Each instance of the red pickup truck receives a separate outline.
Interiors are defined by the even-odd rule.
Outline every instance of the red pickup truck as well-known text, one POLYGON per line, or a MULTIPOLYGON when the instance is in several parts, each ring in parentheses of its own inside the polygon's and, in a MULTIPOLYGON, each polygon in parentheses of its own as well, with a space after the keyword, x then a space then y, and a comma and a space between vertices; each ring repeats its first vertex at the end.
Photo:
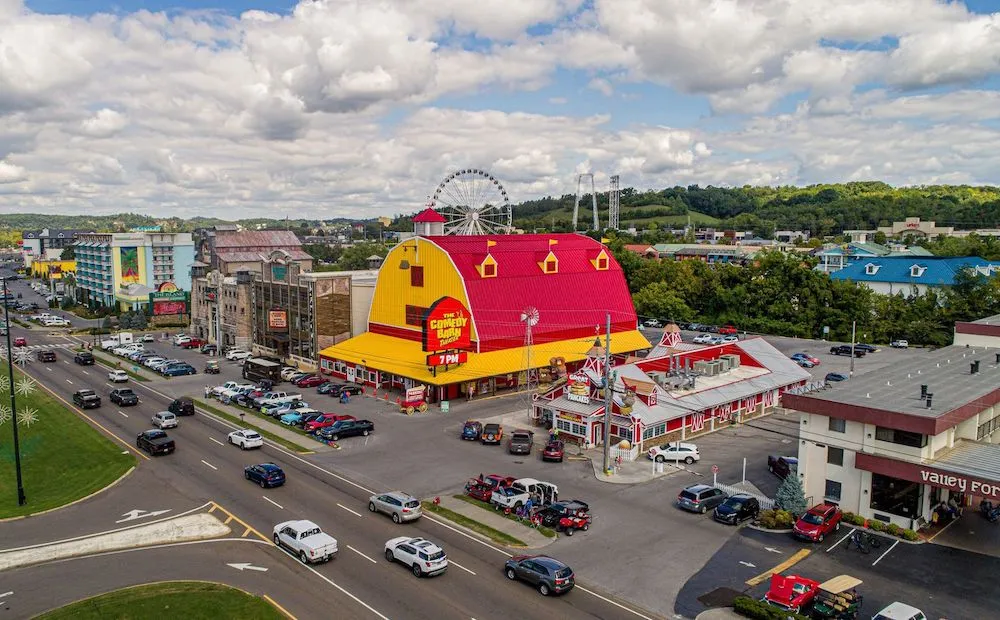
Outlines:
POLYGON ((179 347, 186 349, 192 349, 199 348, 208 342, 204 340, 196 338, 192 338, 191 340, 182 343, 179 347))
POLYGON ((718 333, 721 335, 737 335, 738 331, 736 327, 732 324, 728 324, 719 328, 718 333))
POLYGON ((838 530, 842 517, 842 512, 837 505, 824 503, 813 507, 799 518, 793 527, 793 532, 796 537, 814 542, 822 542, 826 536, 838 530))

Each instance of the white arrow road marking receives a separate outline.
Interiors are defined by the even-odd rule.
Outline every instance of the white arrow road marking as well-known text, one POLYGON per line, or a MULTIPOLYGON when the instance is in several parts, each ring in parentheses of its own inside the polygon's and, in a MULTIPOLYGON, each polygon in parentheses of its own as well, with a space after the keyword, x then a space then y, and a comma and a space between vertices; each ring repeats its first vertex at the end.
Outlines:
POLYGON ((265 500, 272 504, 280 509, 284 509, 282 508, 284 507, 265 496, 262 496, 264 500, 265 500))
POLYGON ((126 418, 128 418, 128 415, 121 411, 118 411, 119 414, 126 418))
POLYGON ((755 564, 743 561, 739 561, 739 564, 752 568, 756 568, 755 564))
POLYGON ((167 513, 171 510, 169 509, 154 511, 147 511, 139 509, 134 509, 121 515, 123 518, 115 522, 120 523, 137 519, 156 516, 167 513))
POLYGON ((225 444, 212 437, 209 437, 210 440, 218 444, 219 445, 224 446, 225 444))
POLYGON ((783 552, 779 550, 771 547, 765 547, 766 551, 778 554, 782 553, 783 552))
POLYGON ((476 573, 452 560, 448 560, 449 565, 452 565, 457 567, 465 571, 474 576, 476 575, 476 573))
POLYGON ((373 563, 377 563, 376 560, 375 560, 363 553, 354 548, 347 544, 347 548, 351 550, 373 563))
POLYGON ((363 516, 359 513, 339 503, 336 504, 336 505, 349 512, 359 517, 363 516))
POLYGON ((241 571, 247 570, 263 572, 267 572, 268 568, 264 567, 255 566, 249 563, 229 563, 226 565, 241 571))
POLYGON ((218 470, 218 468, 204 460, 201 460, 202 463, 211 468, 214 470, 218 470))

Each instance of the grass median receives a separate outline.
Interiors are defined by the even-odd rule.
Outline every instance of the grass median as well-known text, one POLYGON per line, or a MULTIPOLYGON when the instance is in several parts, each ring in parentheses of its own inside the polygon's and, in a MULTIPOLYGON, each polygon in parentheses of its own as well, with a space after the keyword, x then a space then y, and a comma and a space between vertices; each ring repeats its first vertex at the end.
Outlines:
POLYGON ((255 430, 264 437, 293 451, 299 453, 311 453, 313 451, 306 447, 294 443, 261 427, 240 419, 238 415, 230 414, 199 399, 192 399, 196 406, 210 412, 235 424, 255 430))
POLYGON ((203 582, 168 582, 137 586, 115 591, 79 601, 35 617, 39 620, 103 620, 107 619, 156 620, 167 617, 180 618, 187 620, 212 620, 220 618, 263 620, 278 620, 287 617, 266 600, 243 591, 220 584, 203 582))
POLYGON ((101 354, 96 349, 91 351, 96 361, 109 369, 116 370, 123 370, 133 379, 142 382, 149 382, 150 379, 131 369, 134 367, 137 368, 131 360, 108 358, 101 354), (121 364, 119 367, 119 361, 121 364))
MULTIPOLYGON (((15 368, 15 394, 18 419, 22 420, 18 428, 23 481, 27 503, 18 507, 15 479, 15 464, 12 443, 9 439, 14 418, 10 418, 10 389, 0 390, 0 474, 0 518, 23 516, 59 507, 99 491, 119 478, 135 465, 135 457, 123 446, 113 442, 36 384, 25 375, 15 368)), ((6 384, 7 372, 5 367, 1 373, 6 384)))
MULTIPOLYGON (((490 512, 494 512, 499 516, 503 516, 508 519, 518 523, 525 527, 531 527, 519 520, 515 514, 504 514, 503 512, 495 510, 492 505, 481 501, 466 495, 456 494, 454 498, 479 507, 490 512)), ((549 538, 555 538, 558 534, 550 528, 541 525, 536 528, 538 532, 549 538)))
POLYGON ((475 520, 441 506, 437 505, 430 501, 423 501, 422 506, 424 510, 438 515, 468 529, 483 535, 497 543, 507 546, 516 547, 526 547, 527 545, 521 540, 475 520))

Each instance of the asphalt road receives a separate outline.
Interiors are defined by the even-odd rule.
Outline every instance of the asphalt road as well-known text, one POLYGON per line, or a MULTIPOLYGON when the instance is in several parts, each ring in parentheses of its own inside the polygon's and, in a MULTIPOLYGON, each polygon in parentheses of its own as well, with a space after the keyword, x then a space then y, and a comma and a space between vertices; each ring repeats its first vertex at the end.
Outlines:
MULTIPOLYGON (((261 451, 245 452, 225 444, 230 425, 200 414, 182 419, 179 428, 168 431, 178 444, 173 455, 148 459, 141 454, 139 469, 152 471, 157 483, 145 485, 127 498, 109 494, 109 517, 136 509, 181 511, 191 505, 172 505, 172 497, 184 498, 188 504, 215 501, 268 537, 275 523, 300 517, 314 520, 340 541, 340 556, 316 571, 385 617, 408 618, 637 618, 626 606, 598 593, 596 584, 586 584, 565 596, 547 599, 522 584, 508 582, 501 572, 506 553, 429 516, 409 525, 395 526, 389 519, 366 512, 369 494, 389 489, 364 487, 326 468, 270 444, 261 451), (400 564, 391 565, 383 558, 384 541, 399 535, 425 536, 444 546, 453 565, 444 577, 418 581, 400 564), (243 466, 262 461, 276 462, 286 471, 287 485, 266 491, 242 479, 243 466)), ((164 409, 174 397, 161 391, 177 385, 172 382, 130 383, 142 400, 139 406, 120 409, 105 400, 111 387, 101 366, 80 367, 62 355, 57 364, 29 364, 25 370, 68 402, 73 391, 85 387, 97 390, 105 399, 103 408, 85 412, 89 418, 120 439, 124 449, 132 447, 136 433, 148 428, 151 414, 164 409)), ((314 595, 340 600, 342 592, 318 583, 314 595)), ((40 518, 25 521, 60 539, 40 518)), ((93 532, 107 530, 107 516, 90 523, 93 532)), ((26 539, 45 537, 37 532, 24 535, 26 539)), ((398 458, 389 452, 382 457, 398 458)), ((14 335, 22 329, 14 325, 14 335)))

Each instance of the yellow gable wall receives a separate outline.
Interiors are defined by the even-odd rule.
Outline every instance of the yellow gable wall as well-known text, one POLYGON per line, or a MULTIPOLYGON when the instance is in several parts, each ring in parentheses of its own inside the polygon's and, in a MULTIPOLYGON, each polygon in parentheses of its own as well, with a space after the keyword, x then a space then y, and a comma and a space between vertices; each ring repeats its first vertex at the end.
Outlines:
MULTIPOLYGON (((456 298, 471 310, 462 278, 453 265, 448 254, 435 245, 425 240, 417 238, 402 242, 390 251, 379 271, 368 322, 419 331, 419 327, 406 325, 405 306, 410 305, 427 308, 443 296, 456 298), (410 282, 410 269, 400 269, 400 263, 404 260, 424 268, 423 287, 411 287, 410 282)), ((472 340, 478 340, 474 316, 472 330, 472 340)))

